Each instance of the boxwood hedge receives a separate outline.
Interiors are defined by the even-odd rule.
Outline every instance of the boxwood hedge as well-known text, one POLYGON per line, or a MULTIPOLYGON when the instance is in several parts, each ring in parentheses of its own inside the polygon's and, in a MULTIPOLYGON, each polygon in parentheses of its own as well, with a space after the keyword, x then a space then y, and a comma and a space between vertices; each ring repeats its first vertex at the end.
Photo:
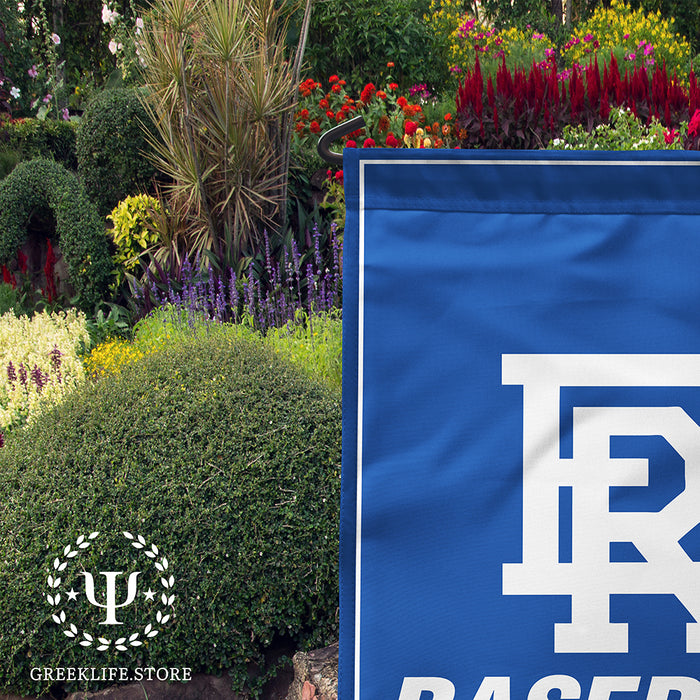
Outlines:
MULTIPOLYGON (((258 344, 213 333, 159 351, 113 375, 81 387, 35 425, 16 435, 0 452, 0 690, 36 694, 52 684, 31 679, 35 668, 192 668, 192 672, 229 673, 238 689, 246 685, 251 663, 261 663, 266 650, 281 638, 298 646, 326 644, 337 632, 337 572, 341 426, 339 392, 312 380, 258 344), (95 591, 106 589, 104 572, 120 572, 115 601, 127 602, 127 566, 142 571, 135 603, 116 609, 120 628, 99 625, 106 612, 86 602, 83 571, 94 572, 95 591), (147 585, 157 593, 152 603, 145 594, 147 585), (66 597, 72 588, 80 594, 75 601, 66 597)), ((110 683, 65 683, 59 690, 94 689, 110 683)))
POLYGON ((5 263, 14 258, 27 237, 29 220, 36 211, 49 210, 54 215, 58 240, 68 268, 69 279, 77 294, 76 305, 90 313, 106 293, 113 266, 104 225, 77 178, 61 164, 46 158, 36 158, 18 164, 10 174, 0 182, 0 263, 5 263))
POLYGON ((105 216, 125 197, 149 189, 156 170, 145 154, 151 151, 143 127, 152 123, 135 90, 130 88, 114 88, 97 93, 89 103, 79 123, 76 145, 79 175, 92 201, 96 203, 101 214, 105 216))

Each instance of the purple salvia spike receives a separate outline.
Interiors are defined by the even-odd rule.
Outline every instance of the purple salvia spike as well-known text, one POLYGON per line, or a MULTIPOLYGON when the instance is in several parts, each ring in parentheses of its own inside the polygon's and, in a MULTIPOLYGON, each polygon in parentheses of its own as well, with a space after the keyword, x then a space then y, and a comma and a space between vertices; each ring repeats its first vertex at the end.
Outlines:
POLYGON ((27 384, 27 371, 25 367, 21 361, 18 370, 18 377, 20 382, 25 388, 27 384))
POLYGON ((8 379, 11 385, 12 390, 14 391, 14 384, 17 378, 17 375, 12 361, 10 361, 7 366, 7 373, 8 379))

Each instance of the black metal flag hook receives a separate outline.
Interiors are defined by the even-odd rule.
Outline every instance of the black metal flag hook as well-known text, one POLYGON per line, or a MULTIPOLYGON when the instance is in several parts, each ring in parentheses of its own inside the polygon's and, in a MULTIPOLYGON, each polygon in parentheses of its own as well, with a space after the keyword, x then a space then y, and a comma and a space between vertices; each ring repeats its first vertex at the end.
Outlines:
POLYGON ((365 126, 366 125, 362 114, 342 122, 322 134, 317 145, 317 152, 325 161, 333 165, 342 167, 343 159, 342 154, 330 150, 329 146, 334 141, 352 132, 365 126))

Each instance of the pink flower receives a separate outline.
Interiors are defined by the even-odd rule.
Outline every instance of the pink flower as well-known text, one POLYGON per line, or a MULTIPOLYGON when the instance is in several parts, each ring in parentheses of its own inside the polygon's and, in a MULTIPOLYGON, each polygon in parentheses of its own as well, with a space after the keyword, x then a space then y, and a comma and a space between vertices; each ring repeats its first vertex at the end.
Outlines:
POLYGON ((38 73, 36 65, 32 65, 32 67, 27 71, 29 76, 34 79, 38 76, 38 73))
POLYGON ((51 38, 52 42, 56 45, 60 45, 61 41, 61 39, 59 35, 55 33, 52 33, 51 38))
POLYGON ((345 144, 345 147, 350 148, 356 148, 357 146, 356 140, 348 139, 345 144))
POLYGON ((644 56, 648 56, 654 53, 654 48, 652 44, 647 44, 644 49, 644 56))
POLYGON ((48 104, 51 100, 52 99, 52 95, 49 93, 50 94, 46 94, 44 98, 42 100, 44 104, 48 104))
POLYGON ((676 138, 680 134, 674 129, 669 129, 664 134, 664 139, 666 144, 672 144, 676 138))
POLYGON ((66 107, 65 109, 64 107, 61 113, 63 121, 64 120, 69 121, 70 119, 69 109, 66 107))
POLYGON ((371 138, 366 138, 363 144, 363 148, 367 148, 376 147, 376 142, 371 138))

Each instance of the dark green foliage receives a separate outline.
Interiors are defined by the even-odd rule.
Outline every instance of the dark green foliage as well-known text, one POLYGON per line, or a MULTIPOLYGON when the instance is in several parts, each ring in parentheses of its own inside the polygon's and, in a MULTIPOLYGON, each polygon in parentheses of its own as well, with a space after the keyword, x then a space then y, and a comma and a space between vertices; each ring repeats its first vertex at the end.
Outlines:
MULTIPOLYGON (((337 576, 341 422, 339 393, 309 379, 258 345, 213 334, 181 341, 80 390, 0 450, 0 658, 0 689, 36 694, 41 688, 28 677, 32 666, 91 667, 191 667, 194 673, 229 671, 238 688, 248 676, 248 661, 260 662, 264 650, 280 636, 301 646, 324 644, 337 634, 337 576), (101 533, 95 545, 62 573, 61 589, 84 588, 79 571, 113 571, 124 551, 123 530, 144 537, 147 544, 156 544, 174 578, 174 616, 146 646, 133 647, 122 653, 85 648, 66 638, 51 616, 56 609, 46 602, 47 578, 55 558, 63 556, 64 547, 97 530, 101 533)), ((79 629, 115 637, 114 630, 96 629, 98 618, 86 604, 69 609, 69 620, 79 629)), ((119 610, 124 631, 143 629, 144 603, 119 610)))
POLYGON ((52 157, 70 170, 77 170, 76 141, 76 122, 50 119, 40 120, 34 117, 6 123, 4 139, 11 150, 18 154, 20 160, 28 160, 38 157, 52 157))
POLYGON ((57 162, 42 157, 18 164, 0 184, 0 264, 10 262, 27 237, 27 229, 33 215, 48 211, 53 214, 56 224, 56 234, 68 268, 69 279, 77 294, 76 305, 90 312, 106 291, 113 266, 104 229, 104 225, 76 177, 57 162))
POLYGON ((149 149, 142 126, 151 123, 135 89, 117 88, 99 93, 91 100, 81 120, 77 135, 77 149, 79 174, 90 198, 96 203, 101 214, 106 216, 124 197, 148 190, 155 172, 154 167, 144 154, 149 149))
POLYGON ((305 57, 309 64, 307 75, 325 83, 330 75, 336 74, 347 80, 353 91, 359 92, 368 81, 383 86, 383 79, 389 72, 404 91, 416 83, 426 83, 436 90, 443 88, 448 78, 442 56, 435 43, 438 39, 423 20, 427 3, 423 0, 327 0, 314 3, 308 42, 305 57), (388 61, 396 65, 391 70, 387 69, 388 61))

